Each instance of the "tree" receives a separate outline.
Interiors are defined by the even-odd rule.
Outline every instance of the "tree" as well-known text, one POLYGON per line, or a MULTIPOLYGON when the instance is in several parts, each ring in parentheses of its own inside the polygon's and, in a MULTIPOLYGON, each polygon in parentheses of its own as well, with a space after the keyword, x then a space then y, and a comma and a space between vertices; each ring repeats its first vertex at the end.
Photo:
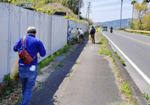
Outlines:
POLYGON ((142 19, 143 19, 145 14, 147 14, 149 9, 148 8, 148 4, 144 2, 140 4, 141 3, 137 2, 135 4, 135 8, 134 12, 137 18, 136 20, 138 28, 138 29, 142 30, 142 19))
POLYGON ((135 25, 133 20, 128 22, 130 23, 129 24, 131 29, 135 29, 135 25))
POLYGON ((89 18, 89 25, 93 25, 94 23, 91 18, 90 20, 89 18))
POLYGON ((121 8, 120 19, 120 28, 121 28, 122 16, 122 10, 123 0, 121 0, 121 8))
POLYGON ((146 30, 150 31, 150 11, 149 13, 144 15, 143 21, 144 23, 143 24, 143 28, 146 30))
POLYGON ((134 8, 134 4, 137 2, 135 0, 131 2, 131 5, 133 5, 132 16, 132 20, 133 22, 133 18, 134 8))

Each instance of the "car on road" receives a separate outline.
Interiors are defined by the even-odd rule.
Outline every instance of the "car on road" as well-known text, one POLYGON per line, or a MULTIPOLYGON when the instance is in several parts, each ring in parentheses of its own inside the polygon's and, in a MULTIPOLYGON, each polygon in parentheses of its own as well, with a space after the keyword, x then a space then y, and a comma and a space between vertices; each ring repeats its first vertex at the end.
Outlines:
POLYGON ((102 31, 108 31, 108 30, 107 26, 103 26, 102 29, 102 31))

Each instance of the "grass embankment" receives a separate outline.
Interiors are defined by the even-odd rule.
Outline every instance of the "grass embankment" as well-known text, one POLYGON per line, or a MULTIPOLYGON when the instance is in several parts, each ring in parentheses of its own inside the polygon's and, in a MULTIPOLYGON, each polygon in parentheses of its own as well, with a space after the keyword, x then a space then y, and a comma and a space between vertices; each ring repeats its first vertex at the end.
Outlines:
POLYGON ((125 98, 124 102, 115 104, 111 104, 114 105, 136 105, 136 103, 135 99, 133 99, 131 92, 131 90, 128 82, 124 80, 122 76, 121 75, 120 70, 118 70, 116 65, 115 60, 112 56, 111 50, 110 52, 107 46, 106 41, 108 42, 108 39, 100 34, 99 35, 101 40, 98 42, 101 43, 99 53, 107 56, 111 58, 113 64, 113 68, 112 68, 116 77, 117 82, 118 82, 120 92, 122 93, 123 97, 125 97, 125 98))
MULTIPOLYGON (((4 85, 7 84, 9 85, 4 89, 0 95, 0 105, 6 104, 7 105, 9 104, 16 105, 20 102, 21 102, 22 98, 21 87, 21 83, 19 79, 17 79, 15 80, 10 78, 10 74, 9 74, 5 76, 4 79, 3 83, 4 85)), ((43 74, 41 70, 43 67, 47 66, 54 60, 63 53, 66 53, 71 46, 77 43, 75 42, 77 41, 72 41, 70 42, 65 46, 58 51, 54 53, 54 54, 50 56, 38 63, 38 73, 39 75, 43 74)), ((63 59, 59 64, 54 66, 53 68, 54 70, 58 68, 56 67, 61 67, 63 66, 62 61, 63 63, 63 59)), ((85 32, 84 37, 86 38, 88 36, 88 32, 85 32)), ((37 91, 43 89, 42 85, 41 87, 38 87, 37 91)), ((76 49, 74 49, 70 52, 72 52, 76 49)), ((41 84, 41 82, 37 83, 40 84, 41 84)), ((68 57, 68 56, 69 55, 65 56, 68 57)))

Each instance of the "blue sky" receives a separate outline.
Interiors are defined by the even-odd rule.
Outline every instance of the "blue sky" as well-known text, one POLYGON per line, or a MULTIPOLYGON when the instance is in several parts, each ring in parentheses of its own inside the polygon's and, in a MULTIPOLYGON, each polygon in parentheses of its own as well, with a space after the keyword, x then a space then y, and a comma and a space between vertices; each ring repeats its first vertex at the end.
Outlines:
MULTIPOLYGON (((85 4, 83 8, 81 9, 82 15, 83 16, 85 17, 86 15, 87 7, 86 9, 87 5, 86 7, 87 2, 92 2, 92 6, 91 7, 92 13, 90 13, 90 18, 95 22, 102 22, 114 20, 120 19, 120 12, 121 4, 121 0, 84 0, 84 4, 85 4)), ((123 5, 123 11, 122 16, 123 20, 125 18, 132 18, 132 10, 133 6, 131 5, 131 1, 133 0, 124 0, 123 5)), ((140 2, 144 0, 138 0, 140 2)))

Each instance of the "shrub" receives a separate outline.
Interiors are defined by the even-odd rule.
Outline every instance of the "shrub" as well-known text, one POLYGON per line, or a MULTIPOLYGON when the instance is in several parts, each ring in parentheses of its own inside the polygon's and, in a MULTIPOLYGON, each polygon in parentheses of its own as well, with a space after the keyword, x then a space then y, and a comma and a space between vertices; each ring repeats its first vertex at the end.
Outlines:
POLYGON ((125 30, 125 28, 120 28, 117 30, 125 30))

